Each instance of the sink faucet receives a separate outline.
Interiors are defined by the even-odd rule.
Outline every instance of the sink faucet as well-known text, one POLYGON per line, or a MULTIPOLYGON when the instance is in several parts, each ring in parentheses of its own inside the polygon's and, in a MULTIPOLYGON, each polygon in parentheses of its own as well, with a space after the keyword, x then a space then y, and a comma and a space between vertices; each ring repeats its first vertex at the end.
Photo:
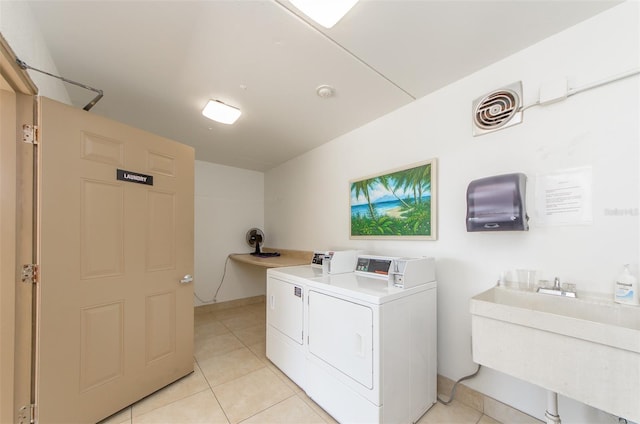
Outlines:
POLYGON ((577 297, 577 295, 574 284, 565 284, 565 288, 563 289, 560 283, 560 279, 555 276, 553 288, 539 287, 537 290, 538 293, 575 298, 577 297))

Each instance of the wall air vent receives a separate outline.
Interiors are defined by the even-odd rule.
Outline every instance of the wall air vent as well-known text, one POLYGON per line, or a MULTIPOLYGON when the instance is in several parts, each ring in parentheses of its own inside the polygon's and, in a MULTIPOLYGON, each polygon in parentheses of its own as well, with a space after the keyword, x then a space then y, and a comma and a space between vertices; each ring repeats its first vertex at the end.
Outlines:
POLYGON ((482 135, 518 124, 522 122, 522 82, 518 82, 494 91, 473 101, 473 136, 477 136, 482 135))

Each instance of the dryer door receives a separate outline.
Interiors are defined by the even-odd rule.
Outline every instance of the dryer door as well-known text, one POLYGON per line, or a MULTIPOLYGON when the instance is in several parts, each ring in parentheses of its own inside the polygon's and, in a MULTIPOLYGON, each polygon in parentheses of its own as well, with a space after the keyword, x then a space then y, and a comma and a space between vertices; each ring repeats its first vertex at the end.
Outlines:
POLYGON ((373 390, 373 312, 371 308, 342 299, 311 290, 308 296, 309 305, 308 314, 308 344, 309 352, 365 387, 373 390))
POLYGON ((271 326, 291 339, 297 344, 302 345, 303 341, 303 289, 301 285, 294 284, 272 277, 268 277, 267 286, 267 324, 271 326))

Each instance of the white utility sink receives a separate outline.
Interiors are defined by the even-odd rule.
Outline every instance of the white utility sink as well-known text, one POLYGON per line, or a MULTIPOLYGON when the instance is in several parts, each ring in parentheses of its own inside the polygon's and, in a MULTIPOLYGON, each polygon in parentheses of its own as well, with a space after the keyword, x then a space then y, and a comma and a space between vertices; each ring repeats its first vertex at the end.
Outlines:
POLYGON ((505 287, 495 287, 471 298, 473 360, 478 363, 540 386, 618 416, 640 423, 640 307, 619 304, 597 298, 570 298, 551 296, 534 292, 505 287))

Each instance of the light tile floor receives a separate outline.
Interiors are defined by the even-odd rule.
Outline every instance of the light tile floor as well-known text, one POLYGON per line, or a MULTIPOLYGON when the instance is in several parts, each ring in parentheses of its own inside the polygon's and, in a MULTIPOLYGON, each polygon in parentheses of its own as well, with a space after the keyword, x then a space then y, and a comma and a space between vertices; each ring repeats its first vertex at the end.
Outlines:
MULTIPOLYGON (((265 357, 265 303, 240 307, 195 315, 194 373, 145 398, 131 406, 101 422, 101 424, 143 424, 240 423, 262 423, 319 424, 336 422, 265 357)), ((455 400, 448 406, 437 403, 419 420, 419 424, 495 424, 499 422, 455 400)))

